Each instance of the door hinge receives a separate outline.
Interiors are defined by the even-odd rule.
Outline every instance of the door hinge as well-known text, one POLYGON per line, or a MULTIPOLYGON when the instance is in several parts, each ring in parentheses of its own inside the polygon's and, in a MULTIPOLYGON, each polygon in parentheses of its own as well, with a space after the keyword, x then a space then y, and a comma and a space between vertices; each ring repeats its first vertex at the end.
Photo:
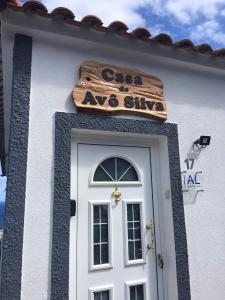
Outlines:
POLYGON ((76 200, 71 199, 70 202, 70 215, 71 217, 76 215, 76 200))
POLYGON ((157 259, 159 268, 163 269, 164 265, 164 261, 161 255, 162 254, 157 254, 157 259))

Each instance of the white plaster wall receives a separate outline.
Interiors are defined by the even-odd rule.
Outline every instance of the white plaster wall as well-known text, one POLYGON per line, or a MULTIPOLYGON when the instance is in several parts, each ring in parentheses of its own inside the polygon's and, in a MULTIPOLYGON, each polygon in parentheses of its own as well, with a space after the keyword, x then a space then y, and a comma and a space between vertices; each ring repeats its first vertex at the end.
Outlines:
POLYGON ((192 298, 194 300, 203 300, 215 299, 220 300, 224 299, 225 275, 225 220, 224 216, 225 210, 224 177, 225 168, 224 157, 224 150, 225 144, 224 129, 225 117, 224 76, 216 76, 216 74, 200 74, 185 72, 187 74, 176 74, 176 85, 175 90, 170 84, 166 83, 166 93, 171 100, 170 111, 171 120, 179 124, 180 154, 181 152, 181 166, 185 169, 184 161, 190 149, 191 143, 201 135, 212 135, 211 145, 207 149, 203 150, 196 161, 196 168, 203 171, 204 187, 204 192, 198 194, 195 205, 185 205, 186 224, 187 232, 192 298))
POLYGON ((91 59, 121 66, 134 67, 161 78, 165 86, 165 95, 169 111, 168 122, 178 123, 179 127, 180 150, 182 167, 185 159, 193 142, 200 134, 211 135, 212 139, 211 145, 202 152, 197 162, 199 168, 204 171, 205 192, 198 195, 196 204, 185 206, 192 295, 192 300, 224 300, 225 272, 225 216, 224 181, 225 167, 224 158, 225 138, 224 134, 225 104, 224 98, 225 90, 224 80, 225 72, 170 60, 158 59, 150 55, 117 48, 109 48, 105 45, 100 45, 66 37, 43 34, 34 36, 33 47, 32 76, 28 159, 26 200, 23 256, 22 281, 22 300, 37 300, 48 299, 50 283, 51 229, 53 197, 54 139, 54 115, 56 111, 76 112, 71 99, 71 92, 78 78, 78 70, 83 60, 91 59))

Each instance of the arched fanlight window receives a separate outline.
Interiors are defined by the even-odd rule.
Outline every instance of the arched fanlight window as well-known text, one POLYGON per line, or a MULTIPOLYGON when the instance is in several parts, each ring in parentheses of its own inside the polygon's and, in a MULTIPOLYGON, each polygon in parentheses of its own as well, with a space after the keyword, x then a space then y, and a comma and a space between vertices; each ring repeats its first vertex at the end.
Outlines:
POLYGON ((132 164, 126 160, 122 158, 118 157, 113 157, 106 159, 100 163, 96 170, 94 174, 93 182, 137 182, 139 181, 139 177, 136 170, 132 164))

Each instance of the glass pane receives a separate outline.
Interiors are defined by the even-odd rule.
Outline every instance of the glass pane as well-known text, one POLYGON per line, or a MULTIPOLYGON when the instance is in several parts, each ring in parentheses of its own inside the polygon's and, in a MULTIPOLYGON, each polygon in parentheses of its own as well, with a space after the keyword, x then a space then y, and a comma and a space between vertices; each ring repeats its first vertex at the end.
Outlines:
POLYGON ((134 231, 134 239, 137 239, 135 240, 140 239, 141 239, 141 232, 140 223, 139 222, 135 224, 134 231))
POLYGON ((95 172, 94 177, 94 181, 102 182, 115 181, 124 181, 122 182, 129 181, 138 181, 138 177, 137 173, 135 169, 127 160, 117 157, 113 157, 105 160, 98 166, 95 172))
POLYGON ((135 259, 134 252, 134 242, 130 242, 128 243, 129 253, 129 260, 134 260, 135 259))
POLYGON ((142 284, 141 284, 134 286, 130 286, 130 300, 144 300, 144 289, 142 284))
POLYGON ((133 241, 134 239, 134 223, 132 222, 128 222, 128 240, 133 241))
POLYGON ((139 222, 140 218, 140 205, 138 204, 133 204, 133 208, 134 218, 133 216, 134 220, 138 220, 139 222))
POLYGON ((132 216, 132 205, 127 205, 127 217, 128 221, 132 221, 133 217, 132 216))
POLYGON ((121 181, 138 181, 138 176, 136 171, 132 165, 129 169, 120 180, 121 181))
POLYGON ((93 210, 93 214, 94 214, 93 218, 94 222, 93 227, 93 235, 94 261, 94 265, 109 263, 109 241, 108 214, 108 205, 94 205, 93 210))
POLYGON ((128 218, 127 222, 128 240, 128 254, 129 260, 133 260, 142 259, 142 242, 141 229, 140 208, 140 204, 127 204, 127 214, 128 218))
POLYGON ((131 286, 130 289, 130 300, 136 300, 135 295, 135 286, 131 286))
POLYGON ((95 204, 94 209, 94 223, 99 223, 100 221, 100 213, 99 206, 96 206, 95 204))
POLYGON ((109 291, 105 291, 103 292, 102 293, 102 300, 109 300, 109 291))
POLYGON ((99 265, 100 263, 100 245, 94 245, 94 265, 99 265))
POLYGON ((109 182, 107 181, 112 181, 112 180, 108 174, 99 166, 95 172, 94 177, 94 181, 96 182, 100 182, 104 181, 109 182))
POLYGON ((106 205, 101 205, 101 222, 103 223, 107 223, 108 221, 108 206, 106 205))
POLYGON ((98 293, 94 293, 94 300, 101 300, 101 294, 99 291, 98 293))
POLYGON ((137 300, 144 300, 144 296, 143 285, 139 285, 136 287, 137 291, 137 300))
POLYGON ((120 177, 123 176, 123 175, 128 169, 131 165, 129 162, 123 159, 119 158, 117 158, 117 179, 118 181, 120 177))
POLYGON ((109 262, 108 248, 108 244, 102 244, 101 247, 101 264, 105 264, 109 262))
POLYGON ((135 241, 135 259, 141 259, 142 257, 142 252, 141 241, 135 241))
POLYGON ((94 243, 99 243, 100 241, 100 225, 94 225, 94 243))
POLYGON ((105 225, 101 225, 101 242, 108 242, 108 225, 107 224, 105 225))
POLYGON ((111 299, 109 297, 109 291, 104 291, 100 292, 95 292, 94 295, 94 300, 107 300, 111 299))
MULTIPOLYGON (((128 240, 133 240, 133 232, 134 234, 133 228, 128 228, 128 240)), ((130 224, 131 226, 132 224, 133 223, 130 224)), ((129 224, 127 225, 129 226, 129 224)))
POLYGON ((101 165, 113 179, 114 181, 115 179, 115 158, 111 158, 104 160, 101 164, 101 165))

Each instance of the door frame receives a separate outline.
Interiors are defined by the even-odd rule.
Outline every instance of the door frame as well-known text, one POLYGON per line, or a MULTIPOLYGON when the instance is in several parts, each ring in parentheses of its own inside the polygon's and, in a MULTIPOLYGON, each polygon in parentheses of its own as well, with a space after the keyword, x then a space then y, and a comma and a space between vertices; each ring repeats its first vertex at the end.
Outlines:
MULTIPOLYGON (((141 138, 136 139, 129 134, 120 136, 107 132, 107 135, 103 134, 99 131, 94 131, 93 133, 87 132, 83 132, 83 130, 72 130, 71 141, 71 184, 71 199, 78 199, 78 159, 78 146, 83 145, 112 146, 121 147, 144 148, 149 151, 150 166, 149 164, 151 181, 149 183, 151 186, 151 193, 150 198, 152 202, 154 231, 155 231, 156 250, 155 252, 163 255, 162 238, 163 233, 161 232, 160 225, 161 221, 160 218, 160 206, 159 208, 160 201, 157 200, 160 198, 159 171, 159 147, 157 139, 150 139, 148 140, 141 138)), ((77 224, 78 221, 76 216, 71 218, 70 225, 70 265, 69 288, 69 298, 75 300, 76 300, 76 277, 78 276, 76 270, 76 248, 77 240, 76 236, 77 224)), ((157 279, 157 288, 158 300, 165 300, 166 286, 163 271, 157 267, 156 273, 157 279)), ((95 163, 97 168, 99 162, 95 163)), ((124 200, 123 205, 128 201, 124 200)))
POLYGON ((190 300, 190 289, 188 263, 186 235, 180 173, 179 148, 178 144, 177 125, 169 123, 162 123, 143 120, 137 120, 117 118, 100 117, 82 114, 56 113, 55 118, 55 157, 54 180, 54 196, 53 215, 52 248, 51 291, 51 299, 69 299, 69 260, 70 238, 70 182, 71 174, 70 170, 71 162, 71 136, 75 134, 75 138, 80 138, 80 135, 89 134, 95 135, 100 132, 101 139, 105 140, 110 134, 110 139, 126 137, 126 141, 130 139, 134 140, 140 145, 144 140, 145 144, 153 141, 158 144, 159 166, 159 171, 160 185, 158 189, 162 206, 161 216, 161 220, 165 219, 167 223, 163 226, 164 236, 161 241, 166 237, 168 242, 164 244, 165 254, 162 253, 166 263, 166 267, 162 275, 165 294, 163 299, 177 299, 190 300))

